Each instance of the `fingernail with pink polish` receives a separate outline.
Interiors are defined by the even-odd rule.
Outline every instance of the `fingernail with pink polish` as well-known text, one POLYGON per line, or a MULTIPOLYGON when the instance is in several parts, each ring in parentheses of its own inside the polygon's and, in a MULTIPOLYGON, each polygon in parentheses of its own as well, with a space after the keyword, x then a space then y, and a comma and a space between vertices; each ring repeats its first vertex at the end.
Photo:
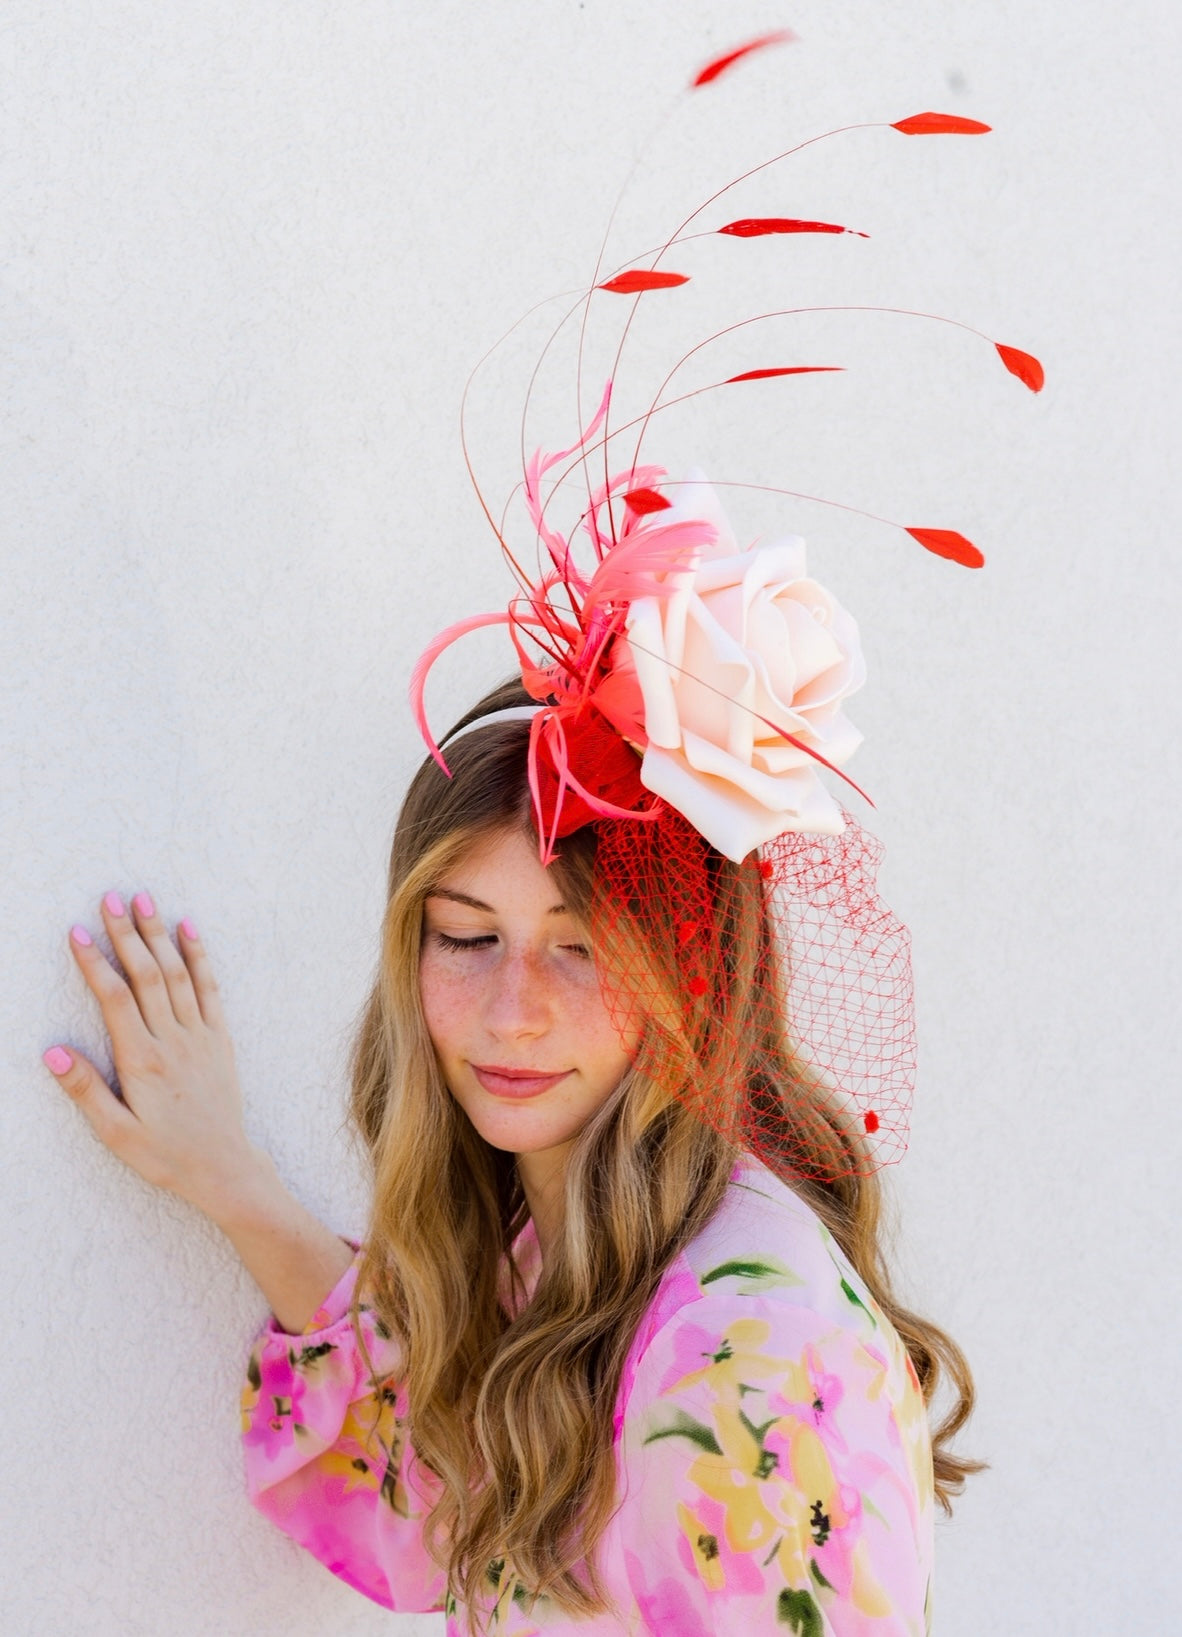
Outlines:
POLYGON ((82 946, 90 946, 93 941, 89 933, 86 928, 80 925, 75 925, 71 930, 71 935, 75 942, 82 946))
POLYGON ((69 1053, 59 1046, 54 1046, 43 1053, 43 1060, 53 1073, 60 1075, 70 1069, 73 1061, 69 1053))
POLYGON ((104 904, 109 913, 115 917, 122 916, 125 912, 124 905, 119 895, 113 891, 109 891, 104 898, 104 904))
POLYGON ((155 915, 155 908, 152 898, 147 892, 141 891, 134 896, 133 903, 138 913, 145 918, 149 918, 155 915))
POLYGON ((187 917, 180 922, 181 929, 188 940, 196 941, 198 937, 197 931, 191 919, 187 917))

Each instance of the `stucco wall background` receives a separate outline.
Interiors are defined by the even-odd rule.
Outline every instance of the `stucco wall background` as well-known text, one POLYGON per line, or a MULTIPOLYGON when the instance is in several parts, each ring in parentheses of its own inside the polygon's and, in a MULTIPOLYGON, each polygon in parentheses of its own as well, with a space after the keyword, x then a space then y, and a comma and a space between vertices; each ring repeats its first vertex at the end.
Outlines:
MULTIPOLYGON (((734 214, 785 213, 845 220, 874 237, 696 252, 693 322, 654 309, 635 348, 636 370, 754 305, 874 300, 949 314, 1045 359, 1049 385, 1034 399, 963 331, 854 317, 802 320, 724 362, 849 362, 851 373, 704 403, 669 421, 654 455, 836 498, 909 523, 964 528, 989 558, 976 576, 929 557, 900 534, 818 506, 736 501, 741 530, 804 532, 813 569, 861 620, 872 678, 849 712, 867 736, 851 771, 876 799, 885 894, 914 930, 922 1057, 911 1153, 890 1179, 901 1210, 903 1288, 964 1345, 981 1402, 965 1446, 991 1460, 938 1536, 937 1632, 1162 1631, 1176 1530, 1176 1309, 1166 1294, 1177 1251, 1177 724, 1165 684, 1177 675, 1177 19, 1162 5, 967 3, 727 5, 718 0, 510 0, 499 6, 201 0, 190 7, 9 1, 0 20, 2 699, 4 1248, 6 1272, 4 1557, 0 1628, 9 1637, 441 1632, 437 1617, 391 1617, 339 1583, 249 1510, 242 1489, 236 1402, 262 1299, 215 1229, 108 1157, 38 1059, 57 1040, 105 1059, 102 1029, 65 942, 107 889, 150 888, 170 923, 191 914, 214 957, 235 1035, 251 1130, 304 1201, 343 1232, 365 1221, 359 1171, 342 1130, 345 1050, 372 971, 393 815, 420 748, 404 700, 412 660, 444 622, 503 603, 508 583, 465 481, 455 419, 467 371, 535 299, 584 284, 633 153, 694 67, 729 44, 786 21, 803 37, 681 108, 652 151, 620 216, 620 249, 648 246, 732 173, 821 128, 939 108, 988 120, 990 138, 911 142, 881 130, 834 139, 740 195, 734 214)), ((530 329, 476 395, 476 447, 498 498, 509 479, 524 374, 542 332, 530 329)), ((493 638, 442 668, 429 700, 438 724, 510 665, 493 638)), ((549 387, 536 431, 564 441, 571 393, 549 387)))

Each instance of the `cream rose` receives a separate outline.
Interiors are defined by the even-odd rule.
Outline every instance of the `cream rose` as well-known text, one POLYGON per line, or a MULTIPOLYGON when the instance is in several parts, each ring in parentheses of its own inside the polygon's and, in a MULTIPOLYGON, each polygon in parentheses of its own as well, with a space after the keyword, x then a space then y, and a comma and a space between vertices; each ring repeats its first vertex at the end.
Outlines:
POLYGON ((684 815, 717 850, 738 863, 755 847, 788 830, 838 835, 844 828, 839 806, 818 777, 819 763, 759 719, 766 718, 838 766, 850 757, 863 738, 841 712, 842 701, 866 680, 857 624, 824 588, 805 574, 805 542, 795 535, 740 551, 713 490, 704 480, 666 491, 675 507, 659 514, 661 523, 698 518, 714 527, 716 539, 696 552, 692 563, 667 575, 668 595, 637 598, 629 605, 623 666, 634 669, 643 699, 647 746, 640 775, 645 786, 684 815))

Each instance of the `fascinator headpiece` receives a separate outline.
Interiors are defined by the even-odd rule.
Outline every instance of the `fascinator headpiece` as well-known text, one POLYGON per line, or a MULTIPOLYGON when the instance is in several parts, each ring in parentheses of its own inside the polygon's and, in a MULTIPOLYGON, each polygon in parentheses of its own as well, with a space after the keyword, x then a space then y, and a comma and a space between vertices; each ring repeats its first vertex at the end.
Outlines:
MULTIPOLYGON (((434 638, 414 668, 411 704, 429 751, 446 774, 447 758, 426 724, 423 689, 430 666, 456 639, 479 626, 505 625, 532 705, 477 718, 461 734, 512 716, 529 720, 528 775, 542 863, 548 863, 573 831, 595 825, 597 894, 592 931, 598 950, 616 946, 603 985, 623 1032, 645 1018, 645 1070, 773 1167, 823 1178, 871 1171, 905 1151, 916 1061, 909 935, 875 890, 880 846, 836 797, 834 785, 865 795, 843 769, 862 739, 844 706, 866 677, 856 620, 807 570, 805 541, 790 533, 745 546, 736 538, 715 488, 699 471, 677 475, 643 457, 656 413, 696 393, 671 394, 674 377, 691 356, 785 310, 742 318, 698 342, 672 365, 643 416, 612 424, 613 380, 565 448, 524 457, 519 485, 529 526, 524 548, 495 517, 473 472, 477 494, 518 587, 507 608, 462 619, 434 638)), ((717 233, 733 240, 853 233, 838 223, 768 215, 702 222, 732 188, 834 130, 775 155, 713 193, 661 244, 611 271, 601 265, 562 322, 622 321, 620 346, 647 302, 674 301, 691 276, 670 263, 686 240, 717 233)), ((898 525, 915 546, 959 567, 979 568, 985 559, 969 538, 951 528, 898 525)), ((925 112, 878 125, 904 137, 986 133, 990 126, 958 115, 925 112)), ((706 63, 687 88, 695 96, 759 51, 792 38, 777 30, 706 63)), ((772 364, 728 374, 700 391, 838 369, 839 364, 772 364)), ((1029 353, 991 340, 993 357, 1034 393, 1042 389, 1043 368, 1029 353)))

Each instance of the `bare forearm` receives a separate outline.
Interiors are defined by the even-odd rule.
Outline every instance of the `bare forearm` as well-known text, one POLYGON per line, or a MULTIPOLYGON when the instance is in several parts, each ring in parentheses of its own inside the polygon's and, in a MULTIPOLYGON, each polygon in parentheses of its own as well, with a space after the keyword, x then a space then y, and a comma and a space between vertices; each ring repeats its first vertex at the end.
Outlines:
POLYGON ((284 1185, 269 1155, 258 1149, 258 1162, 231 1202, 208 1213, 230 1241, 268 1303, 281 1329, 294 1334, 301 1332, 348 1267, 354 1254, 349 1245, 303 1206, 284 1185))

